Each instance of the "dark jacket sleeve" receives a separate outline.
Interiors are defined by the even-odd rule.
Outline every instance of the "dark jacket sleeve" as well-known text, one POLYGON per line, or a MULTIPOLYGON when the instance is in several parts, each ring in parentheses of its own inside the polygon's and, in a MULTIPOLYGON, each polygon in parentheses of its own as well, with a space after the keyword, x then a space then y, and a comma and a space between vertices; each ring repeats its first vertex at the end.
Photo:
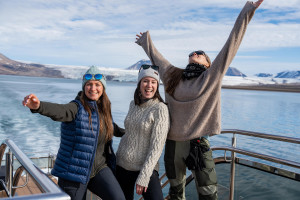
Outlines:
POLYGON ((70 122, 74 120, 76 116, 78 110, 78 106, 75 102, 71 102, 67 104, 59 104, 47 102, 40 101, 40 107, 36 110, 31 110, 32 113, 38 113, 45 116, 49 117, 53 120, 55 121, 66 122, 70 122))
POLYGON ((125 129, 121 128, 115 123, 113 123, 114 129, 114 136, 118 137, 122 137, 125 133, 125 129))

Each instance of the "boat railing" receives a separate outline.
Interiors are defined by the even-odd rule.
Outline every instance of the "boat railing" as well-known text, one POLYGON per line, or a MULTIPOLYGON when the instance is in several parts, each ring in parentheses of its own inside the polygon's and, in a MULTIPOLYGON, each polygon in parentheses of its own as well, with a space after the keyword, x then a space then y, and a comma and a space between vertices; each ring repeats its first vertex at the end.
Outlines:
MULTIPOLYGON (((300 169, 300 163, 293 161, 275 157, 264 154, 254 152, 238 148, 236 148, 237 144, 237 140, 236 135, 243 135, 253 137, 263 138, 265 139, 291 143, 300 144, 300 139, 291 137, 281 136, 256 132, 242 130, 234 129, 226 129, 221 131, 221 134, 229 134, 227 133, 233 134, 232 139, 231 146, 211 147, 212 151, 220 150, 224 151, 224 157, 215 158, 214 160, 216 164, 223 163, 231 163, 230 174, 230 178, 229 199, 232 200, 234 199, 234 192, 235 184, 234 186, 235 178, 235 171, 236 163, 239 163, 239 160, 243 160, 237 157, 236 154, 240 154, 259 159, 291 167, 296 169, 300 169), (231 152, 231 156, 227 156, 225 152, 231 152)), ((295 180, 300 181, 299 175, 292 173, 293 174, 286 178, 291 178, 295 180)), ((192 174, 186 178, 186 185, 190 184, 194 178, 192 174)), ((164 181, 166 182, 162 182, 162 189, 169 184, 168 178, 164 181)), ((276 174, 275 171, 279 171, 282 169, 273 170, 276 168, 272 167, 273 174, 276 174)), ((161 181, 165 175, 166 174, 162 174, 161 181)), ((262 170, 265 170, 265 164, 262 170)), ((167 195, 164 199, 168 199, 167 195)), ((260 165, 257 162, 256 165, 260 165)), ((256 168, 259 169, 259 167, 256 168)))
POLYGON ((8 149, 6 156, 6 163, 5 182, 1 181, 2 186, 6 192, 8 198, 0 198, 3 199, 44 199, 51 200, 49 199, 62 200, 68 200, 71 198, 59 188, 57 184, 56 184, 40 169, 26 156, 12 140, 7 139, 3 142, 7 145, 8 149), (36 182, 43 193, 25 196, 13 196, 13 189, 19 188, 21 186, 13 186, 13 166, 14 158, 16 158, 20 164, 24 169, 34 180, 36 182))
MULTIPOLYGON (((24 154, 12 140, 6 139, 4 143, 8 146, 8 151, 6 154, 6 169, 5 182, 1 182, 9 198, 6 199, 56 199, 61 200, 70 199, 70 197, 65 193, 42 171, 24 154), (24 169, 35 181, 40 187, 43 192, 44 193, 27 196, 13 196, 11 191, 21 186, 13 186, 13 167, 14 157, 24 169)), ((237 157, 236 154, 239 154, 263 160, 298 169, 300 169, 300 163, 293 161, 276 157, 243 149, 237 147, 237 139, 236 135, 241 135, 278 141, 297 144, 298 146, 300 143, 300 138, 295 138, 268 134, 235 129, 226 129, 221 131, 221 134, 232 134, 232 138, 231 145, 227 146, 213 146, 210 148, 214 151, 224 151, 224 156, 222 157, 214 158, 216 164, 223 163, 230 163, 230 173, 229 198, 230 200, 234 199, 235 184, 235 178, 236 164, 240 164, 242 159, 237 157), (227 156, 227 152, 231 152, 231 156, 227 156)), ((162 188, 166 187, 169 183, 169 182, 164 173, 160 178, 162 184, 162 188)), ((299 181, 300 181, 300 175, 295 173, 294 174, 288 173, 290 177, 286 177, 299 181)), ((194 180, 193 175, 187 176, 186 185, 190 184, 194 180)), ((279 168, 272 167, 273 174, 276 170, 278 175, 283 175, 278 172, 279 168)), ((265 170, 264 166, 261 170, 265 170)))

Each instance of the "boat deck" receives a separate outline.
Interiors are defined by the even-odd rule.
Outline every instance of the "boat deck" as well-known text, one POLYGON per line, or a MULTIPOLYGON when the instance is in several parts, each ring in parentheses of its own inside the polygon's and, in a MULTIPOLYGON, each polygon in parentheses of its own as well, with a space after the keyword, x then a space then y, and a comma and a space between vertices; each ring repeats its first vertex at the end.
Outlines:
MULTIPOLYGON (((24 187, 16 188, 15 191, 15 196, 24 196, 36 194, 42 194, 43 192, 41 188, 40 187, 30 175, 28 175, 28 182, 26 185, 26 175, 22 176, 21 176, 17 184, 17 186, 21 186, 25 185, 24 187)), ((3 190, 1 191, 0 192, 0 198, 5 197, 9 197, 5 194, 7 193, 3 190)), ((52 176, 50 176, 50 178, 56 185, 57 183, 57 179, 52 176)))

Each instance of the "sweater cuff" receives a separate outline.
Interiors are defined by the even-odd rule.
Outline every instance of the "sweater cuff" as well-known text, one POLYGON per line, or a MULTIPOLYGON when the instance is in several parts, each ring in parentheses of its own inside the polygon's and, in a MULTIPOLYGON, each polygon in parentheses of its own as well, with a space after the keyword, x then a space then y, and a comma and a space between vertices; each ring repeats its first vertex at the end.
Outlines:
POLYGON ((137 179, 136 184, 137 184, 144 187, 148 187, 150 179, 150 175, 149 177, 142 177, 140 174, 137 179))
POLYGON ((149 34, 149 31, 147 31, 142 34, 142 36, 135 42, 139 45, 142 46, 142 45, 146 39, 149 34))
POLYGON ((246 5, 249 4, 251 4, 254 8, 255 9, 257 8, 254 6, 254 2, 252 1, 248 1, 247 0, 246 5))
POLYGON ((40 105, 38 109, 31 109, 29 110, 33 113, 41 113, 39 112, 43 109, 41 108, 43 103, 44 102, 40 101, 40 105))

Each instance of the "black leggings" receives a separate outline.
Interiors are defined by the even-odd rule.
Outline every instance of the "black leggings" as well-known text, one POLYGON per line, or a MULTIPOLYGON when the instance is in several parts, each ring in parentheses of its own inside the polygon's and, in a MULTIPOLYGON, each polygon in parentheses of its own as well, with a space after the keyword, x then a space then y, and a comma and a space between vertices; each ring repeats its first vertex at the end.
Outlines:
POLYGON ((72 181, 70 181, 60 178, 58 180, 58 184, 62 190, 68 194, 71 198, 71 200, 85 200, 86 198, 86 193, 88 188, 92 193, 93 193, 100 197, 103 200, 125 200, 125 197, 120 186, 111 170, 107 167, 105 167, 96 174, 96 176, 90 179, 88 184, 84 184, 72 181))
MULTIPOLYGON (((135 184, 138 176, 140 172, 138 171, 129 171, 117 165, 116 171, 116 175, 117 179, 118 180, 126 198, 126 200, 133 200, 134 198, 134 194, 135 184)), ((142 194, 144 199, 147 200, 163 200, 163 196, 159 179, 158 171, 154 170, 149 182, 148 186, 147 191, 142 194)))

